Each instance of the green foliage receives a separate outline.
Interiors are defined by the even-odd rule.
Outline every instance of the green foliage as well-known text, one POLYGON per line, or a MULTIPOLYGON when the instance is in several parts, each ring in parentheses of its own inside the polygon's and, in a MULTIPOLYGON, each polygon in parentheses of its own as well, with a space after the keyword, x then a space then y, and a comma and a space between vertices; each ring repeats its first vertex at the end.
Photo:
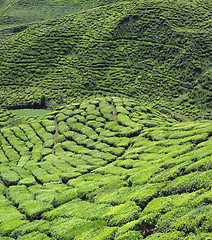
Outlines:
POLYGON ((23 225, 14 230, 11 235, 16 238, 20 236, 24 236, 25 235, 26 237, 28 233, 33 232, 33 233, 37 231, 44 232, 49 228, 50 224, 49 222, 44 220, 43 221, 37 220, 33 220, 35 221, 31 222, 28 224, 23 225))
POLYGON ((36 119, 28 119, 25 123, 11 128, 5 127, 0 130, 0 213, 1 235, 18 239, 144 239, 190 239, 210 237, 211 227, 211 203, 212 199, 211 184, 211 121, 184 122, 180 123, 150 107, 139 105, 135 101, 118 97, 91 97, 79 102, 60 107, 44 117, 36 119))
POLYGON ((67 202, 68 202, 77 197, 77 193, 76 189, 70 189, 65 191, 60 194, 55 198, 53 203, 55 207, 56 207, 67 202))
POLYGON ((21 236, 17 239, 21 240, 25 240, 29 239, 36 240, 48 240, 52 239, 50 238, 45 234, 38 232, 31 232, 33 233, 29 233, 23 236, 21 236))
POLYGON ((146 238, 148 240, 157 240, 155 239, 164 240, 162 239, 166 240, 164 239, 177 240, 181 240, 185 239, 183 233, 184 232, 176 231, 172 231, 174 232, 164 233, 157 233, 153 234, 146 238))
POLYGON ((129 239, 136 240, 143 239, 143 237, 140 232, 136 231, 130 231, 126 233, 123 233, 125 234, 119 236, 116 238, 114 239, 119 240, 125 240, 129 239))
POLYGON ((31 200, 30 201, 24 202, 19 205, 19 210, 25 214, 31 219, 39 219, 42 213, 50 210, 53 207, 49 204, 47 204, 41 201, 31 200))
POLYGON ((108 222, 110 226, 120 226, 126 223, 136 219, 139 215, 140 209, 134 202, 126 202, 125 204, 121 204, 118 206, 116 206, 108 212, 103 215, 103 220, 104 218, 108 222))
POLYGON ((15 219, 11 219, 9 220, 5 220, 5 221, 1 223, 0 230, 0 231, 3 235, 7 235, 11 234, 13 230, 14 230, 22 225, 26 224, 29 222, 26 220, 15 219))

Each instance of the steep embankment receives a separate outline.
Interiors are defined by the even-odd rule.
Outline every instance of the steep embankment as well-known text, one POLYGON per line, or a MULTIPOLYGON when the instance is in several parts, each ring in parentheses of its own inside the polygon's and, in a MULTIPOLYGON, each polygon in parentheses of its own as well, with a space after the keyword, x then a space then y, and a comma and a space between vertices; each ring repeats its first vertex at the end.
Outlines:
POLYGON ((42 119, 33 121, 10 128, 3 128, 0 132, 0 199, 0 240, 2 235, 20 240, 32 239, 39 240, 73 239, 95 240, 136 240, 144 238, 148 240, 179 240, 210 239, 212 226, 211 216, 212 210, 212 161, 212 143, 211 139, 212 131, 211 121, 193 122, 180 123, 159 112, 136 103, 132 100, 115 97, 108 98, 91 98, 85 101, 66 106, 52 112, 42 119))
MULTIPOLYGON (((0 101, 2 106, 11 107, 31 105, 39 102, 42 95, 46 96, 47 100, 52 99, 60 103, 62 98, 68 100, 69 96, 78 96, 98 92, 117 93, 135 97, 162 107, 169 105, 170 110, 176 115, 180 113, 192 117, 211 117, 211 9, 209 1, 192 2, 188 1, 139 1, 127 2, 98 8, 75 14, 56 20, 46 22, 29 28, 9 40, 1 47, 0 52, 2 57, 0 82, 1 88, 1 97, 0 101)), ((167 108, 162 110, 167 112, 167 108)))

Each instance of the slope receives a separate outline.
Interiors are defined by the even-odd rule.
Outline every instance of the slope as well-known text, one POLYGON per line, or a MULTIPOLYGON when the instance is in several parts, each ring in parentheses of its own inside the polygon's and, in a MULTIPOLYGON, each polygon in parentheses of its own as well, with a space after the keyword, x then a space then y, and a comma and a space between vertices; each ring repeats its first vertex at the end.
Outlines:
POLYGON ((9 128, 3 128, 0 132, 0 175, 1 179, 0 190, 0 239, 33 239, 39 240, 60 239, 66 240, 75 239, 121 240, 128 239, 203 239, 212 237, 211 232, 212 226, 211 215, 212 209, 211 188, 212 126, 210 121, 179 123, 175 120, 153 109, 137 104, 134 100, 115 97, 99 97, 72 104, 53 111, 39 120, 35 120, 9 128))
POLYGON ((68 0, 11 0, 2 0, 0 3, 0 41, 5 39, 23 30, 33 24, 41 22, 45 20, 58 18, 72 13, 81 11, 104 5, 113 3, 114 2, 119 2, 116 0, 99 0, 101 1, 93 0, 74 0, 76 1, 68 0))
POLYGON ((1 105, 8 108, 38 105, 43 94, 47 100, 52 99, 59 103, 64 98, 68 103, 70 96, 88 95, 95 92, 99 92, 128 95, 150 103, 154 106, 163 108, 164 112, 172 112, 176 115, 181 114, 196 118, 211 118, 211 10, 210 1, 165 1, 155 0, 153 1, 134 1, 105 6, 70 15, 60 19, 48 21, 31 27, 11 38, 1 46, 0 53, 2 57, 0 82, 1 88, 1 105), (169 105, 169 110, 165 109, 169 105))

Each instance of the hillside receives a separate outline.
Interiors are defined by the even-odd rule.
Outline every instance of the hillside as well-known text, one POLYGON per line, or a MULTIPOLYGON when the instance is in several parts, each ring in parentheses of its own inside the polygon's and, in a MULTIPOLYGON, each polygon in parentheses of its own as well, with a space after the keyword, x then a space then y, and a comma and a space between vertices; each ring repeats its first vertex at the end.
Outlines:
POLYGON ((211 118, 211 42, 212 38, 211 29, 211 6, 210 1, 169 1, 152 0, 148 1, 137 1, 118 3, 92 9, 74 14, 58 19, 45 21, 39 24, 32 26, 10 38, 0 46, 0 54, 2 58, 0 69, 0 103, 2 107, 10 108, 39 106, 41 97, 61 103, 65 101, 70 103, 70 97, 90 95, 96 92, 107 94, 112 94, 130 96, 138 99, 172 115, 188 117, 195 119, 202 118, 211 118))
POLYGON ((105 0, 0 0, 0 240, 203 240, 212 239, 212 63, 212 10, 211 0, 149 0, 129 1, 105 0))
POLYGON ((151 108, 139 105, 133 100, 116 97, 98 97, 72 104, 53 111, 43 117, 9 128, 3 128, 0 132, 0 176, 2 180, 0 186, 0 240, 19 240, 82 239, 115 240, 140 239, 155 240, 165 239, 170 240, 179 239, 210 239, 212 226, 211 192, 212 180, 211 164, 212 150, 212 126, 211 121, 206 121, 179 123, 175 120, 151 108))
POLYGON ((17 33, 22 31, 30 26, 30 25, 41 22, 45 20, 53 19, 65 16, 72 13, 81 11, 112 3, 119 2, 119 0, 74 0, 76 1, 70 0, 0 0, 0 42, 8 38, 17 33))

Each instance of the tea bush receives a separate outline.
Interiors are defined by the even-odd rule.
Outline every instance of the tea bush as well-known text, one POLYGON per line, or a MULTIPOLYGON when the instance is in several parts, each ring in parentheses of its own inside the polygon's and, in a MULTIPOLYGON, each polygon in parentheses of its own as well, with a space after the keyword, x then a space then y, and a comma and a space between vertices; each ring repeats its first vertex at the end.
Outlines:
POLYGON ((47 211, 51 210, 52 206, 52 205, 44 203, 46 202, 35 200, 29 200, 29 201, 21 203, 19 206, 19 210, 24 213, 25 215, 31 219, 38 219, 40 218, 42 213, 47 211))

